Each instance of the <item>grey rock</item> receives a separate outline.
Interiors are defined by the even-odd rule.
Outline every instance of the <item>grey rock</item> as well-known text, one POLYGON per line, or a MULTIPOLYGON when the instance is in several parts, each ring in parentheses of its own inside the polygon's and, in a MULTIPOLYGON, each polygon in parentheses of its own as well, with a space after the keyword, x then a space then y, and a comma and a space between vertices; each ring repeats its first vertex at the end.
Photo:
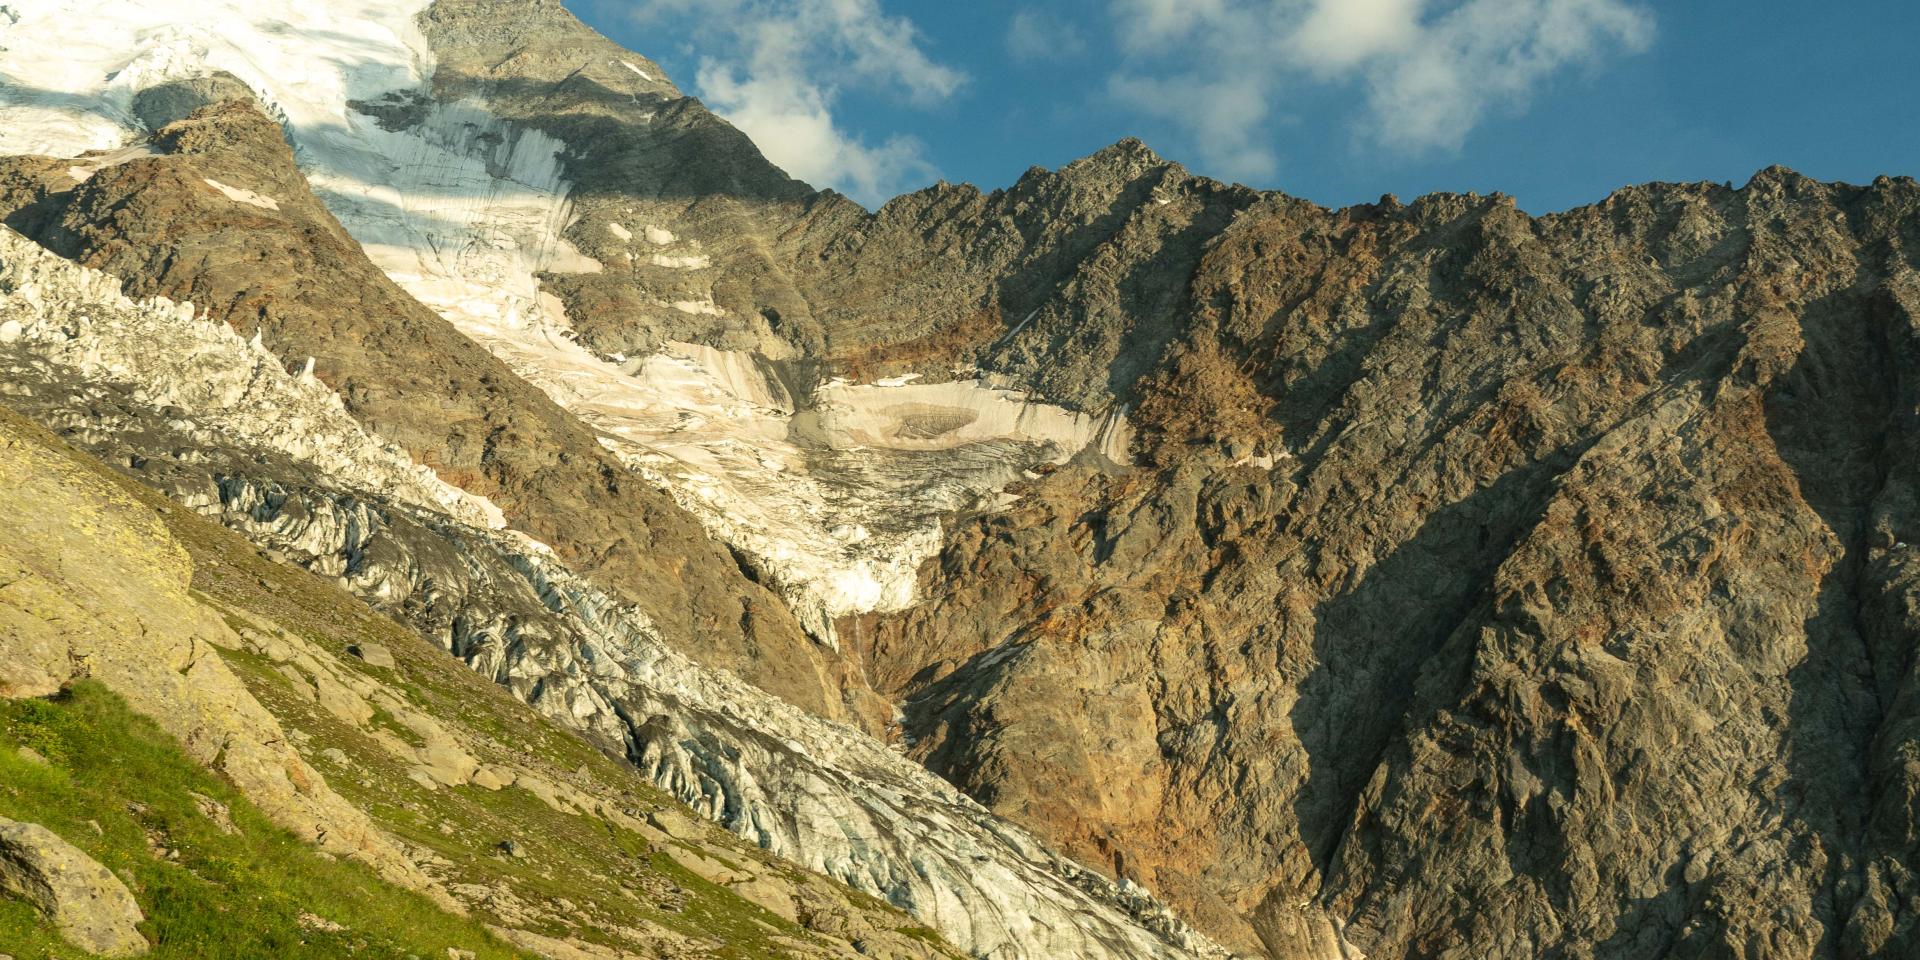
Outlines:
POLYGON ((170 124, 187 118, 200 109, 231 100, 254 101, 254 92, 232 74, 221 71, 202 77, 170 80, 142 90, 134 97, 132 107, 135 115, 147 129, 156 131, 170 124))
POLYGON ((330 933, 340 933, 349 930, 346 926, 316 914, 306 912, 299 915, 297 922, 302 929, 319 932, 330 933))
POLYGON ((62 937, 92 954, 110 957, 139 956, 151 948, 136 926, 145 919, 129 890, 112 872, 44 827, 0 818, 0 891, 29 902, 55 925, 62 937))
POLYGON ((395 667, 395 661, 390 650, 381 645, 372 643, 363 643, 350 646, 346 649, 348 654, 358 658, 370 666, 381 668, 391 669, 395 667))
POLYGON ((201 813, 223 833, 233 835, 239 832, 232 818, 230 809, 224 804, 210 797, 194 792, 192 796, 201 813))

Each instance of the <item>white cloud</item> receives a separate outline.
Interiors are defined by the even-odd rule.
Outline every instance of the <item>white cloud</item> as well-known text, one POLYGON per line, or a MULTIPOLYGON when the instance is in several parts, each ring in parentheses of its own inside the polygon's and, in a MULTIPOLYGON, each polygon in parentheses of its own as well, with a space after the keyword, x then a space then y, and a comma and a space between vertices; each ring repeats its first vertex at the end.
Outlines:
POLYGON ((1423 0, 1319 0, 1311 9, 1286 41, 1288 49, 1312 70, 1329 73, 1352 68, 1368 58, 1409 46, 1417 37, 1416 21, 1423 0))
POLYGON ((633 12, 643 23, 671 19, 702 51, 694 87, 715 111, 746 132, 770 159, 792 174, 817 185, 833 187, 870 206, 937 176, 917 139, 896 136, 874 145, 845 129, 834 117, 833 106, 844 86, 852 86, 899 97, 918 105, 931 105, 952 96, 966 81, 963 73, 934 61, 921 47, 920 35, 910 19, 887 16, 873 0, 643 0, 633 12))
POLYGON ((818 185, 830 185, 870 207, 897 194, 904 184, 937 178, 934 168, 924 158, 922 145, 912 138, 894 137, 876 146, 854 138, 835 125, 826 95, 819 86, 761 74, 743 74, 732 67, 709 61, 700 69, 695 83, 716 110, 754 139, 763 152, 791 175, 818 185))
POLYGON ((1248 181, 1270 178, 1278 171, 1278 160, 1267 131, 1270 92, 1267 78, 1257 75, 1226 77, 1198 73, 1165 77, 1117 74, 1109 80, 1109 93, 1139 110, 1185 126, 1196 138, 1196 148, 1213 175, 1248 181))
POLYGON ((1255 179, 1274 175, 1278 159, 1267 145, 1286 94, 1304 92, 1310 84, 1356 83, 1364 91, 1366 108, 1355 129, 1380 146, 1411 152, 1456 148, 1489 111, 1522 107, 1541 84, 1563 70, 1600 61, 1610 54, 1643 50, 1653 39, 1653 16, 1631 0, 1108 0, 1118 42, 1129 61, 1109 80, 1110 93, 1188 130, 1202 159, 1225 176, 1255 179))
POLYGON ((1076 57, 1086 53, 1086 41, 1078 29, 1070 22, 1054 17, 1039 9, 1028 7, 1018 11, 1010 18, 1006 40, 1007 51, 1016 61, 1032 62, 1064 57, 1076 57))
POLYGON ((1112 0, 1112 7, 1120 28, 1118 33, 1123 49, 1138 51, 1152 51, 1194 35, 1209 32, 1239 16, 1234 0, 1112 0))

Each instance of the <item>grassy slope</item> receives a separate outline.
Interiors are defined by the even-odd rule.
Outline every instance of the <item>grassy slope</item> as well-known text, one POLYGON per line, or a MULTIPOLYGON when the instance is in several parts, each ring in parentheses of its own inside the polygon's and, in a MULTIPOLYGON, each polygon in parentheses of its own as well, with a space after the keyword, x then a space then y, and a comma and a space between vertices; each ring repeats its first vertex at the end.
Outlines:
MULTIPOLYGON (((154 958, 261 957, 283 956, 381 958, 444 957, 449 947, 472 951, 481 959, 523 955, 498 943, 478 922, 446 913, 422 897, 395 890, 359 864, 328 858, 270 823, 232 788, 188 758, 169 737, 98 684, 83 681, 57 700, 0 700, 0 816, 43 824, 120 875, 149 915, 143 931, 155 945, 154 958), (230 810, 231 834, 203 809, 201 796, 230 810), (301 917, 310 914, 344 926, 338 933, 303 927, 301 917), (25 745, 47 758, 43 764, 20 754, 25 745)), ((60 941, 24 902, 0 899, 0 950, 25 958, 88 956, 60 941)))

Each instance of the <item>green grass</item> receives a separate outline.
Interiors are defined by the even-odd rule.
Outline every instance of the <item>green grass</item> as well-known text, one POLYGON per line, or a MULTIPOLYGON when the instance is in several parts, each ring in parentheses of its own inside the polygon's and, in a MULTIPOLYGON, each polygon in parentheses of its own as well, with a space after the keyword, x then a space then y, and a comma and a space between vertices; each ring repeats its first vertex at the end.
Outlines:
MULTIPOLYGON (((647 922, 724 945, 709 955, 719 960, 776 960, 786 954, 770 938, 781 935, 805 939, 810 936, 798 926, 689 871, 640 836, 598 818, 560 813, 518 785, 494 792, 471 786, 430 790, 408 778, 406 766, 374 743, 368 734, 343 723, 296 690, 265 658, 245 651, 225 650, 221 655, 272 713, 311 736, 310 750, 338 747, 352 758, 351 775, 320 763, 332 787, 400 838, 448 859, 455 882, 503 883, 527 903, 552 904, 563 898, 576 908, 524 927, 540 934, 618 946, 600 927, 647 922), (620 894, 621 883, 643 884, 649 875, 678 888, 684 904, 675 910, 620 894), (513 838, 527 855, 522 860, 499 856, 495 845, 513 838), (450 834, 441 828, 450 821, 460 827, 450 834)), ((451 660, 433 669, 421 663, 407 673, 419 697, 439 711, 462 702, 461 722, 471 728, 497 704, 503 715, 527 710, 451 660), (464 686, 469 677, 480 689, 463 694, 440 685, 464 686)), ((669 803, 656 789, 624 771, 583 741, 563 734, 539 754, 620 783, 636 807, 653 810, 669 803)), ((670 841, 740 870, 740 862, 715 849, 670 841)), ((523 744, 542 734, 545 723, 521 722, 523 744)), ((743 859, 753 855, 745 846, 725 852, 743 859)), ((546 775, 558 781, 562 770, 548 769, 546 775)))
POLYGON ((370 705, 372 710, 371 724, 394 736, 402 742, 414 747, 425 746, 425 739, 412 729, 399 722, 391 713, 377 705, 370 705))
MULTIPOLYGON (((373 960, 445 957, 450 946, 487 959, 525 956, 493 939, 478 923, 446 913, 427 900, 389 886, 360 864, 329 859, 270 823, 228 785, 187 757, 169 737, 99 685, 85 681, 57 700, 0 701, 0 817, 43 824, 123 877, 148 917, 141 929, 154 944, 153 958, 260 957, 366 958, 373 960), (238 833, 227 834, 201 812, 195 793, 227 805, 238 833), (347 928, 336 933, 302 928, 301 915, 314 914, 347 928), (42 765, 19 755, 19 746, 30 746, 49 760, 42 765)), ((32 909, 17 901, 0 900, 0 951, 25 960, 81 958, 87 955, 63 943, 32 909)))

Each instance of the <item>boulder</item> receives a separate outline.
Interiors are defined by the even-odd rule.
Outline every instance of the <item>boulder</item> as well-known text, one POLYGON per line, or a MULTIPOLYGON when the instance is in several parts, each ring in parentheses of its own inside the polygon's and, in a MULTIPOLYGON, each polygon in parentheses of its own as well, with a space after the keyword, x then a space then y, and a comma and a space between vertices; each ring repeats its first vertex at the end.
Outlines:
POLYGON ((145 954, 151 946, 136 928, 145 918, 128 889, 112 872, 41 825, 0 819, 0 890, 29 902, 56 926, 65 939, 93 954, 110 957, 127 957, 145 954))
POLYGON ((395 667, 395 661, 389 649, 383 645, 371 643, 361 643, 348 646, 346 651, 351 655, 360 659, 370 666, 391 669, 395 667))
POLYGON ((759 876, 735 883, 729 886, 730 891, 747 900, 790 922, 798 923, 800 918, 792 887, 770 876, 759 876))
POLYGON ((202 108, 230 100, 254 101, 253 91, 242 81, 226 71, 218 71, 210 75, 201 77, 174 79, 140 91, 133 100, 133 112, 148 129, 156 131, 170 124, 186 118, 202 108))

